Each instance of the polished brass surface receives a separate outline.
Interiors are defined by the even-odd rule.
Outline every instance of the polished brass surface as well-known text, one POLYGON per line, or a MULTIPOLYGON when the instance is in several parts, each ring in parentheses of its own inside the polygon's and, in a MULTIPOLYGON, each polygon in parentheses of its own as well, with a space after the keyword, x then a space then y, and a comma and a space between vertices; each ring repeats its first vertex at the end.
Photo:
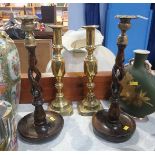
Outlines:
POLYGON ((71 102, 65 99, 62 89, 63 87, 62 78, 64 77, 65 71, 65 63, 63 57, 62 59, 61 51, 63 47, 62 46, 62 26, 58 25, 54 25, 53 27, 52 25, 53 31, 53 53, 52 66, 52 70, 57 82, 56 82, 55 86, 57 90, 55 101, 54 99, 49 106, 49 110, 55 111, 59 113, 60 113, 65 116, 70 115, 74 112, 73 111, 72 107, 71 102))
POLYGON ((16 17, 16 19, 21 20, 22 24, 21 23, 21 27, 25 32, 25 36, 26 34, 25 39, 25 43, 24 43, 26 47, 36 46, 36 42, 34 37, 32 29, 33 31, 34 27, 34 23, 32 23, 36 20, 38 20, 38 17, 36 16, 31 15, 27 16, 28 15, 26 15, 22 16, 16 17))
POLYGON ((99 100, 97 99, 96 98, 94 92, 93 92, 95 85, 93 82, 94 78, 97 73, 97 61, 93 54, 95 47, 95 29, 98 27, 94 25, 89 25, 91 26, 84 26, 82 27, 86 29, 86 49, 88 53, 84 61, 84 72, 88 79, 88 81, 87 85, 88 91, 86 96, 78 106, 78 110, 80 115, 87 116, 91 116, 96 112, 102 109, 102 106, 99 100))

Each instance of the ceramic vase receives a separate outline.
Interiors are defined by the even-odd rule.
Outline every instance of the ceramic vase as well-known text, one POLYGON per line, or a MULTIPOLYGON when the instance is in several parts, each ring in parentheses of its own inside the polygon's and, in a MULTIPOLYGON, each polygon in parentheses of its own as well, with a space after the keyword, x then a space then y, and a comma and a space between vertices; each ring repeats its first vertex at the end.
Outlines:
POLYGON ((155 77, 152 72, 151 68, 148 62, 146 61, 149 53, 149 51, 143 50, 135 50, 135 58, 132 60, 131 60, 129 64, 125 66, 125 75, 122 81, 121 82, 122 89, 121 94, 121 102, 120 106, 122 110, 135 117, 139 118, 143 118, 148 115, 154 112, 155 110, 155 77))
MULTIPOLYGON (((12 123, 15 122, 16 108, 20 98, 20 87, 21 83, 20 72, 20 62, 19 58, 18 51, 12 39, 9 38, 5 31, 0 31, 0 100, 8 101, 11 104, 12 108, 12 115, 10 119, 11 119, 12 123)), ((16 128, 15 128, 12 134, 15 135, 10 138, 12 138, 11 143, 12 141, 11 148, 12 151, 16 146, 17 140, 16 132, 16 128)))

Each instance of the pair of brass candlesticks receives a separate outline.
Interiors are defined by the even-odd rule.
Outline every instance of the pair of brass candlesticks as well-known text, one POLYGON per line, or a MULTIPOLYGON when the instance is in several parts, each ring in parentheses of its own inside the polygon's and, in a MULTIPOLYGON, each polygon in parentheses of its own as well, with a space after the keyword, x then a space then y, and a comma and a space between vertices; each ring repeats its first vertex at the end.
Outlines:
MULTIPOLYGON (((95 48, 95 32, 96 26, 92 25, 94 26, 84 26, 82 27, 86 29, 86 48, 88 52, 88 54, 84 61, 84 71, 87 77, 88 77, 88 81, 87 85, 88 91, 86 98, 79 104, 78 109, 80 114, 88 116, 102 109, 102 107, 100 101, 96 99, 95 95, 93 91, 94 85, 93 80, 97 72, 97 61, 95 57, 93 56, 93 52, 95 48)), ((71 115, 73 112, 73 110, 70 102, 65 99, 62 90, 63 86, 62 79, 65 73, 65 64, 64 60, 61 55, 62 45, 62 26, 57 25, 52 27, 53 29, 53 52, 54 50, 53 56, 54 54, 52 61, 52 69, 53 73, 56 78, 57 82, 55 86, 56 86, 57 90, 56 99, 50 104, 49 109, 50 110, 55 111, 62 114, 63 115, 71 115)))

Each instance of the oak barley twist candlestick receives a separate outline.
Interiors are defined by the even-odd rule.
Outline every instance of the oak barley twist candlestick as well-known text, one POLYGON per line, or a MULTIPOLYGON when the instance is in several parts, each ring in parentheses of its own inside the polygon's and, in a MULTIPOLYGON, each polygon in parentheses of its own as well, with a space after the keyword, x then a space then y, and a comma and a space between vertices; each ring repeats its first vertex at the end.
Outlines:
POLYGON ((54 25, 52 26, 53 30, 53 52, 54 52, 52 61, 52 65, 51 65, 53 73, 55 77, 57 82, 56 82, 55 86, 57 90, 56 97, 54 101, 49 105, 49 110, 55 111, 59 113, 60 113, 65 116, 70 115, 73 113, 72 105, 69 101, 65 99, 62 89, 63 87, 62 78, 64 77, 65 71, 65 63, 63 58, 61 54, 62 46, 62 27, 64 26, 58 25, 54 25))
POLYGON ((98 26, 93 25, 91 26, 84 26, 82 27, 86 29, 86 49, 88 53, 84 61, 84 72, 88 79, 88 81, 87 86, 88 90, 87 94, 85 98, 78 106, 78 110, 80 115, 89 116, 91 116, 96 112, 102 109, 102 106, 99 100, 96 99, 95 95, 93 89, 94 91, 95 84, 93 82, 94 78, 97 73, 97 61, 93 54, 95 47, 95 30, 98 26))
POLYGON ((45 142, 51 140, 57 136, 61 131, 63 127, 64 121, 61 115, 55 112, 52 112, 44 111, 43 106, 42 89, 40 85, 39 84, 40 78, 41 80, 41 74, 37 67, 36 68, 37 60, 35 54, 36 42, 34 36, 33 37, 34 21, 38 18, 35 16, 25 16, 27 15, 20 17, 16 18, 22 20, 22 28, 25 32, 26 33, 25 40, 25 46, 28 52, 28 61, 29 65, 28 72, 28 76, 31 86, 31 93, 33 97, 33 99, 32 103, 35 107, 34 113, 31 113, 25 116, 19 121, 17 129, 21 138, 31 143, 40 143, 45 142))
POLYGON ((115 62, 115 64, 112 70, 112 83, 111 90, 112 88, 111 104, 109 110, 110 111, 102 110, 100 111, 95 114, 94 115, 92 119, 92 123, 95 134, 105 139, 106 140, 113 142, 117 142, 117 143, 126 141, 127 140, 132 136, 135 130, 136 126, 136 125, 133 119, 128 115, 120 110, 119 106, 120 100, 120 95, 121 87, 120 82, 122 79, 124 75, 124 64, 123 66, 124 58, 124 49, 126 48, 128 41, 127 34, 126 36, 126 32, 130 27, 131 25, 129 20, 137 18, 137 16, 131 16, 119 15, 115 17, 119 19, 120 19, 120 24, 119 22, 118 26, 121 30, 121 36, 120 34, 117 41, 118 51, 117 56, 115 62))

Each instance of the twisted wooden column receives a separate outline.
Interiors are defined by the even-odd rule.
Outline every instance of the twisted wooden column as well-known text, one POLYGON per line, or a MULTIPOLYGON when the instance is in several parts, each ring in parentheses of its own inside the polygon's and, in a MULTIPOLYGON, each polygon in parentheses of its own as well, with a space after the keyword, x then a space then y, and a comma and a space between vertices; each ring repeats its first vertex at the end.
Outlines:
POLYGON ((63 120, 62 116, 57 113, 53 112, 44 111, 43 106, 42 89, 39 83, 39 82, 41 78, 41 74, 38 68, 36 67, 37 61, 35 53, 36 43, 34 36, 33 37, 34 21, 38 18, 35 16, 26 16, 25 14, 25 16, 18 18, 22 20, 22 28, 25 32, 26 36, 25 37, 25 46, 28 52, 28 65, 29 63, 28 72, 28 76, 31 86, 31 93, 33 97, 32 103, 35 107, 34 113, 31 113, 23 117, 19 122, 17 127, 20 135, 20 137, 29 142, 34 143, 39 143, 48 141, 56 137, 60 132, 63 126, 64 121, 63 120))
POLYGON ((111 84, 112 95, 110 99, 111 103, 109 110, 110 111, 102 110, 96 113, 93 117, 92 121, 95 134, 109 141, 116 142, 123 142, 129 139, 135 131, 136 125, 133 119, 128 115, 120 111, 119 105, 120 101, 120 97, 121 87, 120 82, 123 78, 124 74, 124 49, 126 48, 128 41, 128 37, 127 39, 126 31, 130 28, 131 24, 129 20, 137 18, 137 16, 130 16, 122 15, 124 16, 119 15, 115 17, 119 19, 120 19, 120 24, 119 22, 118 26, 121 30, 121 34, 119 36, 117 40, 118 52, 116 57, 115 64, 112 70, 112 86, 111 84))

